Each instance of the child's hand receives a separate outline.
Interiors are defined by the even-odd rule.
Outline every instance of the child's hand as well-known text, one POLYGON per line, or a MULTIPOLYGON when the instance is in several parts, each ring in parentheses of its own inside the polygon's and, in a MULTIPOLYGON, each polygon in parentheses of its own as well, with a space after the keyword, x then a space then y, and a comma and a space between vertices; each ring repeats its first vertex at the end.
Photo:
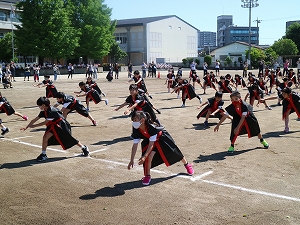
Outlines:
POLYGON ((141 165, 145 162, 146 158, 145 156, 144 156, 140 158, 138 164, 141 165))
POLYGON ((133 168, 134 164, 134 162, 132 161, 130 161, 127 168, 128 168, 129 171, 131 168, 133 168))
POLYGON ((219 128, 219 125, 218 125, 214 128, 214 132, 218 132, 219 128))
POLYGON ((124 113, 124 115, 127 115, 130 111, 131 110, 126 110, 124 113))

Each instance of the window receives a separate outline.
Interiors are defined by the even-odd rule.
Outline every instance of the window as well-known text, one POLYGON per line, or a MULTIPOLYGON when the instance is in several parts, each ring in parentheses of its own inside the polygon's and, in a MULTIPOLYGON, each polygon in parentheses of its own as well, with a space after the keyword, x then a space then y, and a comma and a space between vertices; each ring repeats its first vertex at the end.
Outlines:
POLYGON ((142 48, 143 46, 143 33, 141 32, 135 32, 131 33, 131 47, 134 48, 142 48))
POLYGON ((0 20, 3 21, 7 21, 7 16, 4 12, 0 12, 0 20))
POLYGON ((187 49, 189 50, 193 50, 197 48, 196 43, 196 37, 194 36, 188 36, 187 39, 187 49))
POLYGON ((162 48, 162 34, 160 33, 155 32, 151 32, 150 35, 150 48, 162 48))
POLYGON ((126 44, 127 42, 127 33, 118 33, 114 34, 115 36, 115 40, 119 42, 121 44, 126 44))
POLYGON ((4 33, 0 33, 0 38, 3 38, 4 37, 4 33))
POLYGON ((178 30, 181 30, 181 27, 178 27, 178 30))

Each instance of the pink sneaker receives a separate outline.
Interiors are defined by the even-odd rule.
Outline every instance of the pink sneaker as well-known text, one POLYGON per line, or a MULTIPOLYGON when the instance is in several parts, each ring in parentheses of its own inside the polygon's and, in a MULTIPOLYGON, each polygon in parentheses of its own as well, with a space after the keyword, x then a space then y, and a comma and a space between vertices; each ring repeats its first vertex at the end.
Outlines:
POLYGON ((194 170, 191 164, 187 163, 189 164, 185 165, 185 167, 187 171, 187 172, 189 175, 193 175, 194 174, 194 170))
POLYGON ((22 117, 26 122, 28 119, 29 118, 25 115, 23 115, 22 117))
POLYGON ((145 185, 149 185, 151 181, 151 176, 150 175, 146 175, 146 176, 142 178, 142 184, 145 185))
POLYGON ((93 125, 96 126, 97 126, 97 122, 94 120, 92 120, 93 125))
POLYGON ((286 127, 283 132, 285 133, 289 133, 289 127, 286 127))

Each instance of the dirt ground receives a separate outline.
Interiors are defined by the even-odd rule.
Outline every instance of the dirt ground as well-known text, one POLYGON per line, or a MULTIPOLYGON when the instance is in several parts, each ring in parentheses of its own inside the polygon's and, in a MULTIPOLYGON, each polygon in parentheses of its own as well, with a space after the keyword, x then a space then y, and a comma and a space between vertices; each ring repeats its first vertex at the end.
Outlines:
MULTIPOLYGON (((281 106, 276 106, 277 100, 268 102, 274 110, 267 110, 262 106, 254 107, 263 135, 270 144, 270 149, 264 149, 256 137, 249 139, 245 136, 238 137, 235 147, 236 151, 233 155, 228 155, 227 150, 230 144, 229 135, 231 125, 229 120, 225 121, 217 134, 213 130, 219 119, 209 119, 210 128, 205 129, 203 125, 204 119, 197 120, 199 101, 195 99, 186 102, 186 108, 181 108, 182 101, 174 94, 167 93, 165 82, 166 71, 161 71, 162 79, 146 78, 147 87, 153 98, 152 103, 162 111, 158 118, 172 136, 187 159, 194 164, 195 174, 189 177, 182 164, 178 163, 169 167, 162 165, 152 170, 152 181, 150 186, 143 186, 140 180, 143 175, 142 167, 138 165, 128 172, 127 167, 130 158, 132 142, 130 136, 132 128, 130 118, 124 115, 125 108, 114 112, 114 108, 123 103, 129 94, 126 73, 121 73, 119 79, 108 83, 104 74, 99 74, 98 84, 107 95, 109 102, 108 107, 102 102, 97 105, 91 104, 91 114, 98 121, 98 126, 94 127, 89 120, 75 113, 69 114, 67 119, 72 126, 72 135, 89 147, 91 155, 86 158, 79 156, 81 150, 76 146, 66 151, 62 150, 60 146, 52 146, 47 151, 48 161, 39 163, 34 160, 41 153, 41 142, 45 127, 28 130, 21 133, 20 129, 29 123, 16 116, 0 115, 5 125, 10 128, 10 132, 0 139, 0 224, 10 225, 15 224, 63 224, 67 225, 82 224, 212 224, 300 224, 300 178, 299 139, 300 125, 295 114, 290 115, 290 134, 283 133, 284 123, 281 119, 281 106)), ((45 89, 33 87, 32 80, 23 82, 23 78, 17 78, 13 88, 4 90, 1 86, 0 91, 11 103, 15 110, 28 116, 30 121, 40 113, 36 103, 38 97, 45 95, 45 89)), ((78 83, 85 79, 85 75, 75 74, 72 81, 65 76, 60 77, 56 84, 58 90, 70 94, 78 90, 78 83)), ((200 86, 196 86, 196 92, 201 95, 204 101, 215 94, 213 89, 208 89, 206 95, 202 95, 203 91, 200 86)), ((221 71, 221 75, 240 73, 242 71, 221 71)), ((229 104, 229 94, 224 94, 225 106, 229 104)), ((188 77, 188 71, 184 71, 184 77, 188 77)), ((246 88, 240 91, 245 96, 246 88)), ((56 101, 51 99, 52 105, 56 101)), ((136 159, 140 156, 138 151, 136 159)))

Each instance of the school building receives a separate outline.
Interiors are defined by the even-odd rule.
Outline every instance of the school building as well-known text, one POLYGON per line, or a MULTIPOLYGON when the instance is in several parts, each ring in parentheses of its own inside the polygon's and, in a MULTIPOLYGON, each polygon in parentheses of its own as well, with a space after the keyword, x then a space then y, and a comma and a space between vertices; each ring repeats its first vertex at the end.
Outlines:
POLYGON ((182 62, 182 59, 188 57, 197 57, 198 55, 197 51, 198 43, 198 29, 194 27, 180 18, 174 15, 167 16, 163 16, 142 18, 126 19, 117 21, 116 29, 114 34, 117 42, 122 50, 128 54, 128 57, 120 62, 127 64, 129 59, 133 65, 140 65, 144 62, 148 63, 153 61, 157 63, 171 63, 182 62))

